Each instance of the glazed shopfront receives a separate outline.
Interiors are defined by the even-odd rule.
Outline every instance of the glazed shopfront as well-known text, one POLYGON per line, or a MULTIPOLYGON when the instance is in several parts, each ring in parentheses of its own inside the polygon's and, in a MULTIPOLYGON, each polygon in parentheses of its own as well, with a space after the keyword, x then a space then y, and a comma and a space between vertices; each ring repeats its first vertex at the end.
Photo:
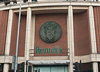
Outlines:
POLYGON ((67 66, 35 66, 34 68, 34 72, 68 72, 67 66))
POLYGON ((32 65, 30 66, 33 67, 32 69, 30 68, 33 72, 68 72, 68 65, 69 61, 65 60, 40 60, 38 61, 30 61, 28 62, 32 65))

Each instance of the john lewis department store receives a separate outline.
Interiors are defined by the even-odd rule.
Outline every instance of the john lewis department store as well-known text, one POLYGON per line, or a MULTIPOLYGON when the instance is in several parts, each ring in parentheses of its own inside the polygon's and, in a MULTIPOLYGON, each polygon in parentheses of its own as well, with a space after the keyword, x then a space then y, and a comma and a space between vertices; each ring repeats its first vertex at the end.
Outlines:
MULTIPOLYGON (((90 1, 80 0, 75 1, 57 0, 33 0, 29 0, 27 1, 22 1, 21 20, 20 31, 19 36, 18 57, 18 65, 23 62, 28 62, 28 65, 25 64, 25 68, 24 72, 27 72, 26 68, 30 68, 31 72, 36 72, 36 70, 40 71, 41 72, 73 72, 73 63, 82 61, 82 71, 87 72, 100 72, 100 0, 96 1, 88 0, 90 1)), ((1 2, 0 5, 0 71, 3 72, 11 72, 12 68, 12 56, 14 56, 16 52, 16 46, 17 32, 19 12, 19 4, 20 4, 19 0, 15 1, 6 2, 9 4, 5 4, 5 2, 1 2)))

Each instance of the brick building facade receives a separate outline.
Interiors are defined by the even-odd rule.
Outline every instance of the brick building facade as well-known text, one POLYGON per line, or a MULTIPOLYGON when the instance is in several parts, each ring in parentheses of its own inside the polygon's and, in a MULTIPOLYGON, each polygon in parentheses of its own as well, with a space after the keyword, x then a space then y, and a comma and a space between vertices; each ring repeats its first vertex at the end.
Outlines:
MULTIPOLYGON (((30 66, 31 68, 31 72, 36 72, 36 70, 39 70, 41 72, 73 72, 73 63, 82 61, 82 71, 85 72, 100 72, 100 46, 100 36, 99 32, 100 32, 99 26, 100 20, 100 12, 99 14, 100 8, 100 2, 98 1, 71 1, 53 0, 55 1, 49 0, 39 0, 35 2, 30 0, 27 1, 29 2, 23 2, 22 0, 21 20, 19 37, 18 56, 18 64, 22 63, 23 62, 28 62, 28 65, 25 64, 25 71, 23 72, 27 72, 26 69, 27 68, 30 66), (42 40, 42 38, 40 36, 40 29, 42 25, 49 21, 53 21, 57 23, 58 23, 61 28, 62 31, 61 36, 56 42, 52 43, 48 43, 42 40), (36 48, 37 46, 41 49, 42 49, 41 53, 37 54, 36 52, 36 48), (56 46, 58 47, 57 50, 58 51, 61 49, 61 52, 53 52, 53 48, 54 50, 56 46), (45 52, 44 53, 44 49, 48 49, 52 51, 51 53, 45 52)), ((0 68, 1 72, 11 72, 12 70, 12 56, 14 56, 16 52, 17 29, 18 25, 19 9, 19 2, 18 0, 16 5, 12 2, 9 3, 11 4, 6 5, 2 2, 0 5, 0 68)))

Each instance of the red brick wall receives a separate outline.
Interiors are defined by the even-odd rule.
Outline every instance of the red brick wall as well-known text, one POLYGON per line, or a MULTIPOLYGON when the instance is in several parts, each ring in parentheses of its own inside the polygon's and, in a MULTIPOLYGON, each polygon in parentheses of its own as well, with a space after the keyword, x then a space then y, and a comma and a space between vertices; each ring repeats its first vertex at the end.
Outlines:
POLYGON ((3 55, 5 53, 5 49, 6 37, 7 30, 8 18, 8 13, 10 12, 6 11, 0 11, 0 55, 3 55))
POLYGON ((78 13, 74 14, 74 41, 75 45, 74 43, 75 51, 75 56, 77 56, 86 55, 91 53, 91 49, 90 36, 89 26, 89 22, 88 11, 84 11, 86 12, 78 13))
POLYGON ((96 42, 97 46, 97 53, 100 53, 100 7, 94 7, 94 19, 96 32, 96 41, 97 43, 96 42))
MULTIPOLYGON (((41 56, 46 56, 50 55, 48 56, 57 55, 67 55, 67 50, 66 49, 68 48, 67 41, 67 14, 62 14, 58 13, 60 14, 40 14, 36 15, 36 21, 35 34, 35 47, 38 46, 42 49, 43 48, 55 48, 55 46, 58 46, 63 49, 63 54, 41 54, 41 56), (56 22, 61 26, 62 30, 62 36, 61 37, 57 42, 53 43, 47 43, 43 41, 40 37, 39 32, 41 25, 42 25, 46 22, 48 21, 55 21, 56 22)), ((37 56, 39 56, 38 54, 37 56)))
MULTIPOLYGON (((25 41, 26 27, 26 16, 21 15, 23 16, 21 16, 21 20, 20 31, 19 42, 18 55, 20 56, 24 56, 25 46, 25 41)), ((12 32, 11 38, 11 42, 10 55, 15 55, 16 51, 16 44, 17 34, 18 20, 18 14, 15 14, 14 12, 13 19, 12 32)))

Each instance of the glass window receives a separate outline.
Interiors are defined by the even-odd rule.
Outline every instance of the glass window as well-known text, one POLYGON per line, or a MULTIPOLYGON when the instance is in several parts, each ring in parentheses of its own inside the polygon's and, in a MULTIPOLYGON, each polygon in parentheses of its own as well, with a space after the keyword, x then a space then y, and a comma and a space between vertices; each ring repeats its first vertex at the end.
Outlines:
POLYGON ((34 72, 68 72, 68 70, 67 66, 45 66, 41 67, 37 66, 39 67, 35 66, 34 66, 33 70, 34 68, 34 72))

